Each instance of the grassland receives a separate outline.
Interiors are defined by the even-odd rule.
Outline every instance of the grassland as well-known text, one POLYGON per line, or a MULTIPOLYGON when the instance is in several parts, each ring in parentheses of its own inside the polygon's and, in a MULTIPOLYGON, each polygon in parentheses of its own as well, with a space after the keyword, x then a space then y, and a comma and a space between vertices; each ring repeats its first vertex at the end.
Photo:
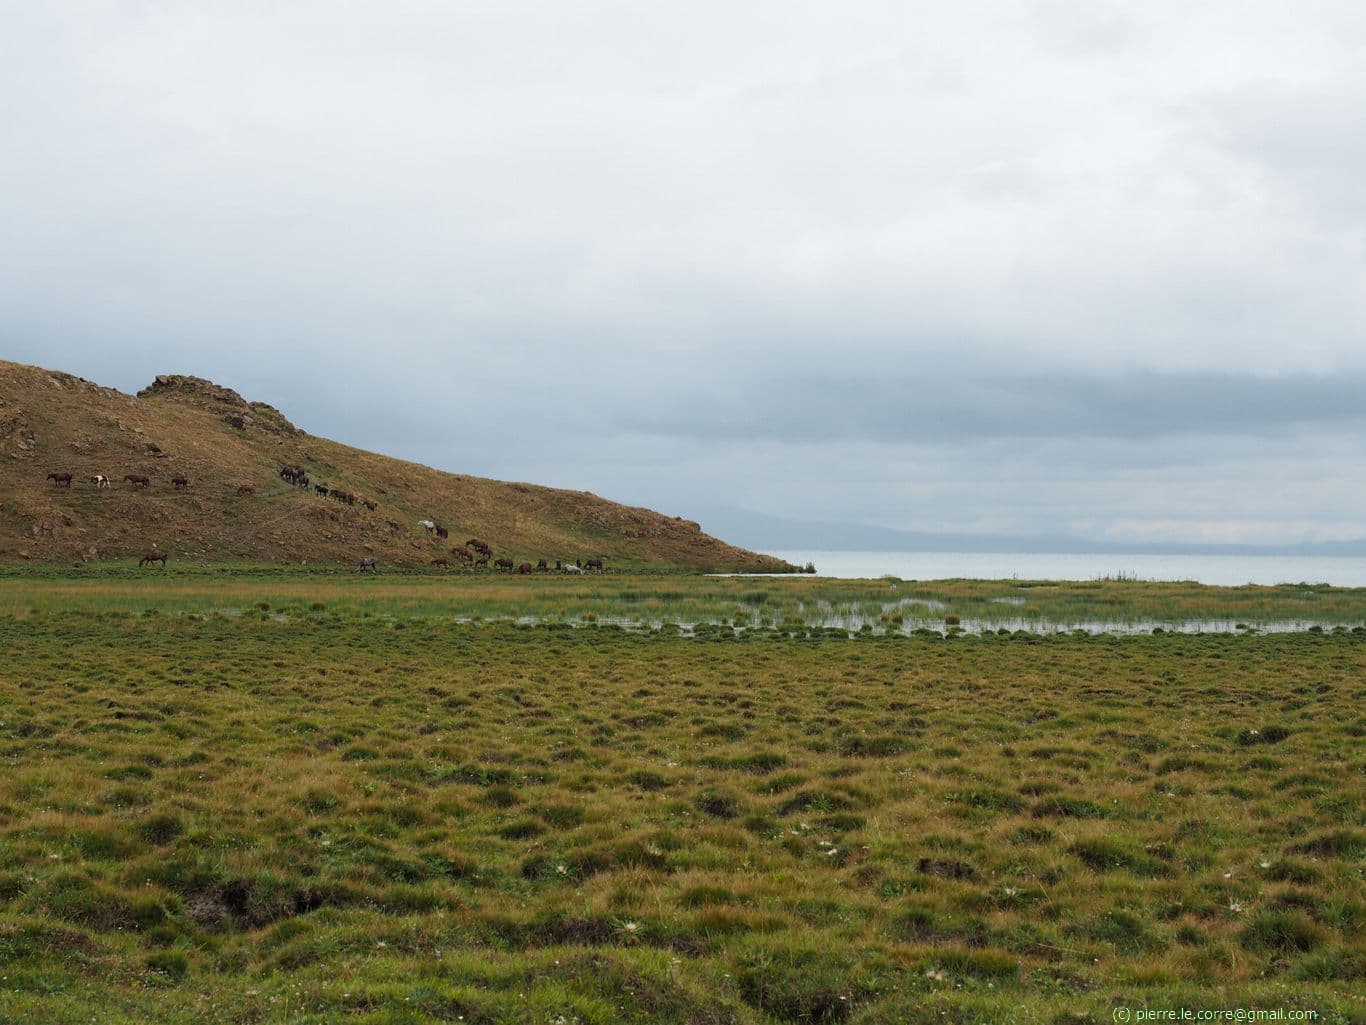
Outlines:
POLYGON ((298 611, 319 602, 342 614, 470 620, 517 620, 553 623, 613 622, 625 626, 728 624, 742 628, 815 626, 907 634, 918 629, 1021 629, 1039 633, 1084 626, 1092 630, 1203 629, 1216 632, 1269 628, 1366 628, 1366 589, 1304 584, 1234 587, 1107 580, 1077 582, 841 580, 827 578, 617 574, 583 577, 458 573, 388 568, 378 575, 359 576, 352 567, 257 566, 238 564, 178 564, 165 571, 122 563, 0 568, 0 597, 5 611, 84 609, 89 611, 240 612, 263 602, 280 612, 298 611))
MULTIPOLYGON (((1115 1007, 1316 1009, 1321 1022, 1362 1021, 1366 640, 1349 630, 1243 635, 954 634, 941 616, 968 614, 1000 585, 900 583, 901 596, 948 599, 936 612, 947 637, 809 626, 797 610, 879 601, 892 582, 606 577, 594 581, 168 573, 155 579, 0 578, 0 1022, 1108 1022, 1115 1007), (604 622, 670 619, 703 624, 693 636, 604 622), (539 625, 496 621, 521 609, 539 625)), ((1031 602, 1118 598, 1092 620, 1196 608, 1198 617, 1360 623, 1361 593, 1136 585, 1027 588, 1031 602)))

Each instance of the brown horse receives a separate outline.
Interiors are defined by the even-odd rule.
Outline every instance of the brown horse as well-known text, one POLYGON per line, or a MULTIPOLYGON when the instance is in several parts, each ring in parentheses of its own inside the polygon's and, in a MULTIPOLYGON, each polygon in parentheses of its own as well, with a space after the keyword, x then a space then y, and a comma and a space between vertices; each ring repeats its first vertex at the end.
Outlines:
POLYGON ((363 500, 363 504, 367 510, 371 511, 375 511, 377 508, 377 502, 370 500, 363 500))
POLYGON ((467 548, 462 546, 458 546, 451 549, 451 554, 455 556, 463 563, 472 563, 474 560, 474 553, 467 548))
POLYGON ((538 560, 536 567, 536 572, 548 572, 548 563, 546 559, 543 558, 538 560))
POLYGON ((488 566, 490 558, 488 553, 484 552, 474 561, 473 566, 475 568, 488 566))
POLYGON ((151 485, 148 477, 142 475, 126 474, 123 480, 129 483, 134 488, 147 488, 151 485))
POLYGON ((176 489, 183 489, 188 487, 189 483, 188 479, 182 476, 172 477, 171 482, 176 489))
POLYGON ((591 558, 584 561, 583 568, 586 570, 596 570, 600 572, 604 570, 603 560, 600 558, 591 558))
POLYGON ((239 484, 236 488, 235 493, 239 496, 248 496, 256 494, 256 489, 255 485, 249 484, 239 484))
POLYGON ((430 565, 434 567, 449 568, 449 563, 447 559, 443 557, 436 557, 431 560, 430 565))
POLYGON ((46 479, 54 481, 56 487, 71 488, 73 476, 69 473, 54 473, 48 474, 46 479))
POLYGON ((356 568, 356 572, 377 572, 377 559, 373 557, 366 557, 358 561, 356 568))
POLYGON ((473 538, 465 542, 466 547, 480 552, 485 555, 491 555, 491 548, 485 541, 475 538, 473 538))
POLYGON ((512 572, 514 568, 514 564, 513 560, 504 557, 494 561, 494 566, 501 570, 512 572))
POLYGON ((139 562, 139 566, 142 567, 154 562, 159 562, 164 569, 166 565, 168 553, 162 550, 156 549, 147 552, 139 562))
POLYGON ((434 531, 437 537, 443 539, 447 539, 449 535, 448 529, 438 523, 434 527, 434 531))
POLYGON ((524 575, 533 573, 533 568, 531 562, 522 562, 517 568, 517 572, 524 575))

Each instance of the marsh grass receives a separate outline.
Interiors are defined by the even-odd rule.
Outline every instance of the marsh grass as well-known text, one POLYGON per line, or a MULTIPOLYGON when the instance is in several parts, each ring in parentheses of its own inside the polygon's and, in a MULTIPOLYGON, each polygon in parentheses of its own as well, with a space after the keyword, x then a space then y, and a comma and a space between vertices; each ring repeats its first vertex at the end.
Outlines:
MULTIPOLYGON (((867 596, 864 583, 701 581, 610 579, 558 590, 560 582, 296 579, 156 581, 4 581, 27 614, 0 618, 0 1020, 28 1023, 100 1022, 783 1022, 1106 1021, 1113 1005, 1314 1007, 1322 1023, 1357 1020, 1362 954, 1362 791, 1366 642, 1351 633, 1121 637, 878 635, 794 624, 780 630, 651 631, 493 622, 508 606, 595 607, 605 618, 641 602, 760 610, 766 618, 867 596), (483 623, 452 622, 454 604, 484 602, 483 623)), ((965 600, 947 585, 933 600, 965 600)))
POLYGON ((1198 629, 1231 633, 1271 629, 1366 630, 1366 588, 1295 585, 1226 587, 1113 580, 1049 584, 1026 581, 945 581, 933 582, 612 574, 589 578, 384 570, 375 576, 357 576, 349 567, 177 565, 164 572, 110 564, 89 564, 77 567, 0 568, 0 608, 12 617, 73 610, 184 615, 212 612, 267 618, 335 615, 579 625, 591 622, 637 628, 663 625, 793 629, 814 627, 912 634, 918 629, 1049 632, 1077 628, 1142 632, 1198 629))

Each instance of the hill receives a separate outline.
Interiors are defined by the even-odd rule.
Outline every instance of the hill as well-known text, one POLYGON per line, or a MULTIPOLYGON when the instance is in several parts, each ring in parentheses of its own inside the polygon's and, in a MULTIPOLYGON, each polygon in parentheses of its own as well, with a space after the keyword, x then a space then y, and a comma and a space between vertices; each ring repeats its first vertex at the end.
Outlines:
POLYGON ((153 547, 168 550, 172 559, 350 563, 369 555, 386 564, 417 566, 443 556, 458 565, 450 550, 471 537, 486 540, 495 554, 518 561, 604 559, 607 566, 779 571, 786 564, 710 537, 694 522, 608 501, 593 494, 449 473, 312 436, 291 423, 280 411, 204 379, 165 374, 134 396, 60 372, 0 361, 0 561, 53 561, 137 558, 153 547), (285 465, 305 470, 310 486, 297 487, 279 476, 285 465), (354 504, 316 492, 319 485, 355 496, 354 504), (450 532, 444 541, 419 524, 434 520, 450 532), (69 488, 47 478, 51 473, 73 475, 69 488), (94 484, 96 474, 110 478, 108 488, 94 484), (145 488, 124 478, 147 477, 145 488))

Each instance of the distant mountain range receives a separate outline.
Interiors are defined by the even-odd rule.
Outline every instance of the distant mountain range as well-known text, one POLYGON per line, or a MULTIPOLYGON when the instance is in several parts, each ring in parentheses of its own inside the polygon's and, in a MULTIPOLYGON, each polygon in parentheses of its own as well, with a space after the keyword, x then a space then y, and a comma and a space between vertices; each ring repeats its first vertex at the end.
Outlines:
POLYGON ((1344 541, 1275 545, 1199 543, 1128 543, 1059 536, 990 535, 907 531, 862 524, 792 520, 734 508, 691 509, 692 513, 709 531, 727 537, 732 543, 757 551, 827 550, 832 551, 898 551, 990 553, 1256 555, 1327 556, 1366 556, 1366 538, 1344 541))

